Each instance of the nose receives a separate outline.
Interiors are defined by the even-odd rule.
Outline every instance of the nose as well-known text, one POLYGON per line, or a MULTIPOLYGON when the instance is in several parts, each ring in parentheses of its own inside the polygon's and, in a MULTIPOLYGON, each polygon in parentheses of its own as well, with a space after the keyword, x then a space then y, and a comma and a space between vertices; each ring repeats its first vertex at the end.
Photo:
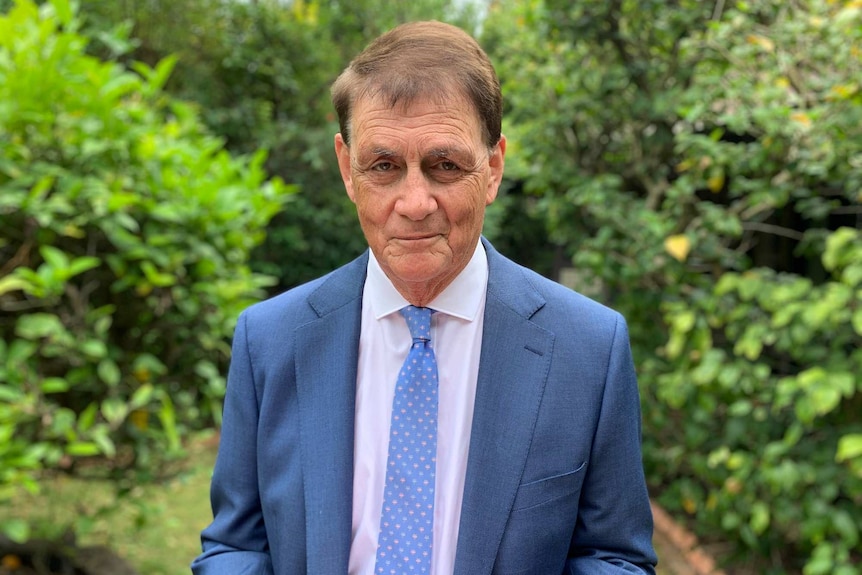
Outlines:
POLYGON ((396 201, 394 209, 399 214, 415 221, 420 221, 437 210, 438 206, 430 183, 420 170, 412 170, 402 182, 402 188, 396 201))

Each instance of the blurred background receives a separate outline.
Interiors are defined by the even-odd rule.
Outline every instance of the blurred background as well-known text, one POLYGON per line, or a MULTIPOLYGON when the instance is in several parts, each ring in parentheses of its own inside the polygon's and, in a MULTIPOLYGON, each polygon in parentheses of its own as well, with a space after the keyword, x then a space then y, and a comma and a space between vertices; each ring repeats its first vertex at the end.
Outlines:
POLYGON ((401 3, 380 0, 0 0, 0 574, 48 573, 173 575, 186 573, 209 515, 208 487, 235 318, 245 306, 320 275, 360 254, 365 244, 333 159, 332 138, 337 129, 327 90, 336 76, 369 40, 398 23, 425 18, 448 21, 474 33, 495 63, 504 90, 508 172, 498 200, 489 210, 485 233, 504 254, 621 311, 629 321, 642 396, 644 457, 652 497, 729 574, 862 575, 862 3, 858 0, 417 0, 401 3))

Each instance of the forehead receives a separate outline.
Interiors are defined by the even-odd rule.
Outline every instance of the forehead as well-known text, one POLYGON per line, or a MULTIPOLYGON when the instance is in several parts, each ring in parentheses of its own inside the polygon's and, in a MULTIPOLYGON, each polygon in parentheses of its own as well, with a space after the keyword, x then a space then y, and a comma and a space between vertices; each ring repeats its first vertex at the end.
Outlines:
POLYGON ((433 98, 419 98, 409 102, 398 102, 394 106, 380 97, 369 97, 358 100, 353 107, 351 131, 351 139, 361 148, 389 145, 422 145, 426 144, 443 145, 447 144, 472 147, 483 145, 479 117, 473 106, 463 97, 455 96, 447 99, 433 98))

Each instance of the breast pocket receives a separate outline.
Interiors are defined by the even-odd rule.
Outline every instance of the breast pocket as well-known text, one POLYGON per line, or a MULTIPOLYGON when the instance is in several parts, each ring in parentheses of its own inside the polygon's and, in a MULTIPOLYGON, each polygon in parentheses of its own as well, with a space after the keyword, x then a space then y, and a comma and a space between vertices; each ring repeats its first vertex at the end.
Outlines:
POLYGON ((566 473, 534 481, 521 485, 517 492, 513 507, 513 512, 522 511, 560 499, 579 491, 583 480, 586 463, 585 461, 576 469, 566 473))
POLYGON ((586 463, 582 463, 576 470, 523 484, 519 487, 498 553, 493 575, 543 575, 561 572, 566 559, 577 517, 579 497, 586 472, 586 463))

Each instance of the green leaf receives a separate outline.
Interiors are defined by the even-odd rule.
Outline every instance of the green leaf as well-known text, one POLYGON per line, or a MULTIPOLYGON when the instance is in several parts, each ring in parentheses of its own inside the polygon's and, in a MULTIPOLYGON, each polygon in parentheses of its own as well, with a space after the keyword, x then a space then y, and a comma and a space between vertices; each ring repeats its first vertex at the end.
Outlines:
POLYGON ((99 266, 101 262, 99 258, 86 256, 88 257, 79 257, 72 261, 69 267, 69 277, 74 276, 99 266))
POLYGON ((36 353, 38 346, 35 342, 27 341, 23 339, 16 339, 10 344, 7 356, 7 366, 19 366, 23 364, 36 353))
POLYGON ((752 506, 750 525, 754 532, 759 535, 765 532, 770 524, 770 514, 769 507, 762 501, 757 501, 752 506))
POLYGON ((833 514, 832 519, 833 526, 840 535, 844 543, 850 548, 857 548, 859 541, 859 529, 853 517, 846 510, 838 510, 833 514))
POLYGON ((838 463, 862 457, 862 434, 849 434, 843 436, 839 439, 838 446, 835 458, 838 463))
POLYGON ((97 367, 97 371, 99 378, 109 386, 114 387, 120 383, 122 375, 120 369, 113 360, 107 358, 100 361, 97 367))
POLYGON ((32 286, 31 282, 27 281, 22 278, 12 275, 8 275, 0 279, 0 296, 6 293, 18 290, 28 291, 28 289, 32 286))
POLYGON ((741 280, 741 279, 736 273, 725 273, 719 279, 714 289, 715 295, 721 296, 731 292, 737 288, 741 280))
POLYGON ((803 575, 831 575, 834 567, 833 548, 832 544, 828 542, 821 542, 815 548, 811 555, 811 559, 806 564, 803 569, 803 575))
POLYGON ((46 394, 67 392, 69 388, 69 384, 66 379, 59 377, 49 377, 42 380, 40 387, 42 392, 46 394))
POLYGON ((164 58, 153 68, 142 62, 136 61, 131 64, 131 68, 148 82, 148 93, 156 93, 163 87, 170 75, 177 61, 175 54, 164 58))
POLYGON ((65 328, 57 316, 49 313, 36 313, 20 317, 16 326, 16 334, 22 338, 32 340, 60 335, 65 333, 65 328))
MULTIPOLYGON (((846 267, 843 272, 841 278, 844 283, 851 287, 855 287, 862 283, 862 266, 857 262, 846 267)), ((858 250, 857 253, 861 255, 857 256, 862 258, 862 250, 858 250)))
POLYGON ((19 543, 24 543, 29 540, 31 531, 30 530, 30 525, 23 519, 14 518, 12 519, 4 520, 0 529, 0 531, 13 541, 19 543))
POLYGON ((47 264, 56 269, 66 269, 69 265, 69 259, 65 252, 53 246, 44 245, 40 247, 40 253, 47 264))
POLYGON ((62 24, 67 25, 71 24, 73 21, 74 12, 70 0, 51 0, 51 4, 54 9, 58 19, 62 24))
MULTIPOLYGON (((153 355, 149 353, 142 353, 135 358, 132 369, 138 379, 143 382, 151 380, 154 375, 163 375, 167 373, 167 369, 163 362, 153 355)), ((196 365, 194 373, 198 373, 196 365)))
POLYGON ((158 413, 161 424, 167 438, 170 450, 175 451, 179 450, 180 444, 178 432, 176 424, 176 412, 172 401, 166 393, 161 395, 162 406, 158 413))
POLYGON ((731 453, 729 448, 726 446, 722 446, 710 453, 707 459, 707 465, 711 468, 715 468, 720 465, 725 463, 728 459, 731 453))
POLYGON ((689 310, 684 311, 674 315, 671 320, 675 329, 682 333, 688 333, 694 326, 696 317, 693 311, 689 310))
POLYGON ((67 408, 56 408, 53 413, 52 429, 57 435, 70 436, 74 435, 74 430, 76 423, 76 416, 75 412, 67 408))
POLYGON ((99 410, 98 403, 92 402, 81 413, 78 418, 78 427, 82 432, 86 432, 90 430, 94 424, 99 410))
POLYGON ((112 439, 108 436, 107 432, 104 428, 100 428, 97 432, 92 435, 92 440, 96 443, 103 454, 112 459, 116 454, 116 447, 112 439))
POLYGON ((808 392, 808 397, 816 414, 823 415, 832 411, 837 407, 841 400, 841 391, 833 387, 826 385, 819 385, 808 392))
POLYGON ((153 72, 148 79, 150 85, 150 89, 154 92, 161 90, 165 85, 174 69, 178 60, 178 56, 174 54, 171 54, 158 62, 153 72))
POLYGON ((66 451, 69 455, 85 457, 98 455, 101 451, 96 443, 89 442, 71 442, 66 447, 66 451))
POLYGON ((0 401, 12 403, 20 400, 24 397, 24 393, 21 389, 14 387, 8 385, 0 384, 0 401))
POLYGON ((94 339, 90 339, 81 343, 80 350, 87 356, 92 359, 99 359, 104 358, 107 353, 107 348, 105 342, 94 339))
POLYGON ((737 470, 741 468, 746 463, 747 459, 746 455, 740 452, 734 452, 728 459, 726 465, 728 469, 733 470, 737 470))
POLYGON ((41 202, 54 185, 55 179, 53 176, 44 176, 39 179, 30 191, 27 198, 28 202, 41 202))
POLYGON ((842 227, 835 231, 827 238, 825 250, 822 257, 822 261, 825 268, 829 271, 834 271, 842 267, 846 259, 846 253, 859 236, 859 231, 852 228, 842 227))
POLYGON ((95 321, 93 325, 93 329, 96 334, 100 336, 105 337, 113 322, 113 318, 110 316, 104 316, 95 321))
POLYGON ((106 398, 101 405, 101 412, 106 421, 114 427, 115 427, 124 421, 129 411, 128 405, 121 399, 117 398, 106 398))
POLYGON ((141 268, 149 282, 158 287, 167 287, 176 283, 176 278, 170 274, 159 272, 155 266, 149 261, 145 261, 141 263, 141 268))
POLYGON ((137 89, 140 85, 140 80, 131 74, 121 74, 108 81, 101 89, 101 95, 107 100, 113 100, 137 89))
POLYGON ((136 389, 129 403, 129 409, 137 409, 147 405, 150 401, 154 393, 154 386, 148 383, 136 389))

